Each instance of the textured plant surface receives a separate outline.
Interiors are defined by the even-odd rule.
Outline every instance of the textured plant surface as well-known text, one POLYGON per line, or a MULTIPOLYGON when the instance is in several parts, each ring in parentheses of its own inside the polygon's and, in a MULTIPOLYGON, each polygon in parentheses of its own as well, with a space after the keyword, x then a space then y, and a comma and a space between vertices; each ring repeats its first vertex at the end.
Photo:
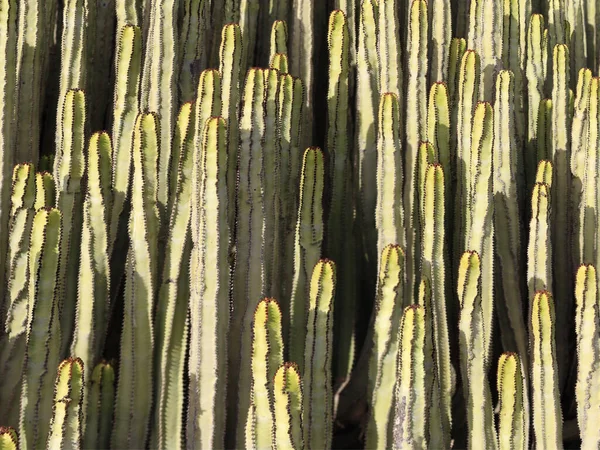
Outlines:
POLYGON ((193 449, 231 448, 508 449, 600 448, 600 152, 600 6, 593 0, 0 0, 0 275, 0 449, 128 448, 193 449))

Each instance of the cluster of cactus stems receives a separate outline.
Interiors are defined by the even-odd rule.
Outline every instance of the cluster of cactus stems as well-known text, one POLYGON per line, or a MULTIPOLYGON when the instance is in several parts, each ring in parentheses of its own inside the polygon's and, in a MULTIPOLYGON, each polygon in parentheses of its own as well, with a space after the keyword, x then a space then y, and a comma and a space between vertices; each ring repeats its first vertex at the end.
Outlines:
POLYGON ((0 274, 0 450, 95 448, 382 448, 550 449, 568 447, 596 450, 600 445, 600 249, 600 77, 600 11, 596 1, 570 0, 103 0, 0 0, 0 274))

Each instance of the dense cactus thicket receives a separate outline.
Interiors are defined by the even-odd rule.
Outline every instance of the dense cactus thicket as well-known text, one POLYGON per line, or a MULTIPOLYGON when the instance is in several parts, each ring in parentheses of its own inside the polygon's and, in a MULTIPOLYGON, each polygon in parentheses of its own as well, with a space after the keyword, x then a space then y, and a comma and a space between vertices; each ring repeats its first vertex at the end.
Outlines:
POLYGON ((600 3, 589 0, 0 0, 0 274, 0 449, 211 449, 215 448, 292 449, 364 448, 517 450, 600 447, 600 217, 600 3))

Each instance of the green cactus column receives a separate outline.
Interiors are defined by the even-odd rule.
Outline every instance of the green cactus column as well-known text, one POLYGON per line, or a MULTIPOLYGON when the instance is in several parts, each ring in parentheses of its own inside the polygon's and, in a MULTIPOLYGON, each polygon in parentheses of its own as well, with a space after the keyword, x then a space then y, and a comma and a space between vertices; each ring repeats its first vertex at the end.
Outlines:
POLYGON ((486 448, 493 449, 497 448, 497 438, 495 428, 491 394, 486 372, 488 366, 487 345, 484 313, 482 301, 482 262, 477 252, 468 251, 463 254, 459 267, 458 294, 460 305, 460 315, 459 326, 462 379, 467 381, 463 386, 467 411, 468 429, 468 445, 469 449, 486 448))
POLYGON ((153 360, 154 342, 153 315, 157 281, 158 232, 160 224, 157 202, 158 182, 158 170, 159 126, 158 117, 152 113, 143 113, 137 117, 133 141, 132 209, 129 224, 130 245, 126 265, 126 275, 125 296, 119 372, 112 443, 112 447, 144 447, 147 439, 153 398, 153 360))
POLYGON ((522 291, 525 287, 519 275, 525 266, 521 260, 521 245, 519 205, 521 201, 519 196, 517 166, 519 161, 515 120, 515 77, 511 71, 500 71, 496 81, 496 97, 495 106, 493 166, 494 174, 493 181, 494 223, 496 232, 495 237, 496 250, 500 264, 500 278, 502 285, 503 298, 496 296, 503 346, 504 350, 517 352, 521 358, 524 367, 529 367, 527 353, 527 334, 523 317, 522 291))
POLYGON ((109 254, 111 254, 119 231, 119 223, 125 202, 129 195, 132 158, 131 150, 134 126, 139 110, 138 101, 142 54, 142 37, 140 28, 132 25, 125 25, 119 32, 115 62, 115 84, 114 93, 112 138, 113 146, 113 176, 112 180, 113 200, 110 215, 110 228, 109 254))
POLYGON ((61 211, 63 220, 62 227, 61 247, 59 258, 58 298, 61 312, 60 317, 62 338, 61 349, 61 355, 67 355, 71 341, 75 323, 81 235, 83 208, 82 180, 85 173, 86 164, 85 157, 86 99, 84 92, 78 89, 68 90, 64 99, 62 136, 60 140, 61 146, 58 150, 54 163, 54 177, 56 181, 56 206, 61 211))
POLYGON ((307 387, 303 417, 303 433, 305 445, 309 448, 330 448, 332 438, 333 416, 333 394, 331 386, 332 364, 332 351, 334 300, 336 289, 336 265, 331 260, 323 259, 316 264, 312 274, 308 312, 303 375, 304 383, 307 387))
MULTIPOLYGON (((1 63, 0 68, 0 273, 5 273, 8 235, 11 184, 8 182, 14 162, 15 150, 15 129, 14 114, 17 90, 16 54, 17 46, 17 0, 0 0, 0 59, 1 63)), ((5 286, 3 282, 0 291, 0 321, 4 321, 5 286)))
POLYGON ((292 284, 289 316, 290 320, 289 353, 291 361, 298 361, 298 366, 301 372, 303 370, 305 350, 304 345, 306 336, 306 312, 309 302, 310 282, 313 270, 322 255, 323 229, 323 209, 322 205, 324 185, 324 158, 321 150, 315 146, 305 151, 303 161, 300 189, 300 202, 297 217, 296 234, 294 248, 294 272, 292 284))
POLYGON ((565 384, 570 360, 568 346, 568 331, 571 325, 569 321, 573 310, 573 280, 571 262, 571 221, 572 213, 569 202, 571 187, 569 164, 570 158, 570 136, 569 93, 570 75, 568 67, 569 61, 569 48, 565 45, 558 45, 554 47, 553 62, 552 121, 552 159, 555 172, 554 191, 561 194, 552 196, 553 222, 553 230, 552 241, 553 245, 554 295, 557 300, 557 339, 556 343, 559 365, 560 384, 561 390, 565 384))
POLYGON ((109 448, 111 431, 113 420, 115 393, 115 377, 114 368, 109 364, 105 362, 101 362, 95 367, 91 373, 90 382, 87 388, 87 402, 83 448, 109 448))
POLYGON ((169 181, 171 157, 171 142, 178 100, 176 85, 178 77, 177 59, 178 51, 176 47, 178 26, 178 10, 180 2, 173 0, 151 0, 148 4, 148 33, 146 41, 142 79, 140 93, 140 103, 141 109, 155 112, 160 121, 157 199, 159 211, 159 216, 163 222, 167 224, 166 209, 169 197, 169 181))
POLYGON ((373 338, 372 351, 369 363, 369 386, 368 395, 372 410, 367 430, 366 443, 366 448, 388 448, 391 442, 390 427, 392 419, 395 380, 397 375, 398 345, 398 336, 400 320, 402 314, 403 298, 404 268, 405 264, 404 253, 400 246, 394 245, 389 245, 384 248, 381 257, 379 279, 375 308, 375 320, 373 326, 373 338))
POLYGON ((533 426, 536 444, 542 448, 551 449, 562 448, 562 415, 560 403, 559 378, 557 362, 555 331, 556 325, 554 298, 548 291, 538 291, 534 294, 531 310, 531 343, 530 341, 532 365, 531 371, 532 391, 533 426))
POLYGON ((53 413, 47 443, 47 448, 58 449, 79 448, 82 444, 84 421, 83 409, 84 387, 84 365, 80 358, 68 358, 59 365, 55 383, 53 413))
POLYGON ((589 449, 596 448, 600 443, 600 431, 595 425, 600 417, 600 369, 597 363, 599 356, 599 303, 597 295, 597 276, 596 269, 591 265, 581 265, 577 271, 576 280, 575 296, 577 306, 575 323, 577 338, 577 378, 576 391, 578 424, 582 441, 582 449, 589 449))
POLYGON ((522 358, 514 353, 507 352, 501 355, 498 365, 497 382, 499 398, 499 415, 498 438, 500 450, 525 450, 529 448, 529 434, 530 422, 528 406, 529 401, 526 395, 525 385, 526 381, 524 368, 521 362, 522 358))
POLYGON ((395 406, 392 435, 394 448, 411 448, 424 449, 428 447, 428 432, 427 411, 429 407, 429 393, 426 387, 426 366, 427 362, 426 345, 427 333, 433 331, 427 326, 425 309, 418 305, 412 305, 404 309, 401 321, 399 335, 399 351, 397 369, 397 381, 395 389, 395 406))
POLYGON ((233 378, 228 376, 227 363, 228 351, 227 342, 230 314, 230 271, 228 255, 229 251, 228 194, 225 175, 227 171, 227 131, 224 119, 213 117, 206 124, 203 135, 202 146, 193 150, 191 211, 192 248, 189 273, 190 285, 190 334, 188 403, 186 437, 188 443, 206 448, 224 446, 226 410, 225 399, 228 381, 233 378))
POLYGON ((274 447, 279 449, 290 450, 299 450, 303 447, 302 424, 303 398, 303 387, 299 369, 294 363, 285 363, 278 368, 273 381, 273 390, 274 402, 273 406, 275 426, 274 439, 274 447))
POLYGON ((56 208, 39 209, 34 218, 30 242, 28 266, 30 272, 28 307, 30 313, 27 320, 27 344, 21 394, 21 409, 19 429, 19 444, 21 448, 42 448, 46 445, 52 414, 52 404, 54 380, 59 363, 61 336, 59 320, 59 301, 56 291, 58 279, 59 254, 61 246, 61 213, 56 208))

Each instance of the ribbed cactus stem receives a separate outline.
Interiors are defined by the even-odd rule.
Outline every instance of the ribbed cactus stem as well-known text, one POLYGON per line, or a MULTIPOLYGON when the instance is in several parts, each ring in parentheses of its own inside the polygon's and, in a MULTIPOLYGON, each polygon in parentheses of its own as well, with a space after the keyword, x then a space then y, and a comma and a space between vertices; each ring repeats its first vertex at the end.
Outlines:
POLYGON ((176 86, 177 76, 176 64, 177 60, 176 38, 178 29, 178 10, 180 2, 173 0, 152 0, 148 13, 148 36, 146 42, 142 81, 140 91, 140 105, 143 110, 155 111, 160 124, 160 132, 158 136, 160 150, 159 154, 157 198, 160 219, 167 223, 166 210, 169 197, 169 182, 171 155, 171 141, 174 125, 178 98, 176 86))
POLYGON ((481 444, 485 448, 497 448, 497 440, 494 422, 491 394, 487 376, 487 356, 484 313, 483 309, 481 284, 482 280, 482 262, 477 252, 467 251, 462 256, 458 271, 458 296, 460 304, 460 315, 459 324, 462 379, 469 381, 463 387, 467 411, 468 429, 468 447, 476 450, 481 444))
MULTIPOLYGON (((189 442, 200 442, 209 447, 214 446, 219 447, 224 445, 225 431, 226 406, 224 401, 227 390, 227 360, 228 354, 227 339, 230 315, 229 293, 230 273, 228 254, 229 254, 228 195, 225 176, 227 169, 227 131, 224 119, 213 117, 207 123, 203 133, 202 147, 193 149, 192 172, 191 224, 192 248, 189 273, 190 287, 190 330, 188 411, 186 438, 189 442)), ((179 308, 186 306, 185 297, 178 299, 179 308)), ((183 272, 185 261, 181 261, 183 272)))
POLYGON ((420 259, 422 238, 421 233, 420 207, 418 198, 417 173, 417 155, 419 150, 420 142, 427 140, 427 79, 428 61, 427 57, 428 27, 428 16, 427 5, 424 0, 414 0, 411 5, 408 25, 407 40, 407 62, 406 83, 407 91, 411 93, 411 100, 406 102, 406 146, 404 158, 404 213, 405 217, 407 261, 406 274, 407 279, 405 295, 407 299, 414 297, 417 280, 420 280, 418 263, 420 259))
POLYGON ((299 368, 293 363, 284 363, 277 371, 273 380, 274 412, 275 431, 274 434, 274 447, 283 450, 299 450, 303 448, 302 424, 303 398, 303 388, 299 368))
POLYGON ((32 208, 35 200, 35 169, 33 164, 27 163, 16 164, 13 170, 12 177, 12 182, 10 200, 10 217, 12 218, 18 209, 23 208, 32 208))
POLYGON ((229 379, 228 384, 230 404, 229 408, 239 414, 236 418, 229 416, 230 426, 237 427, 237 446, 243 445, 250 390, 250 336, 253 313, 266 290, 265 267, 266 261, 263 253, 264 229, 266 222, 261 180, 265 123, 266 70, 253 68, 248 71, 244 91, 240 119, 239 180, 237 184, 236 206, 237 210, 236 261, 233 276, 233 290, 234 308, 229 336, 229 370, 233 373, 240 373, 240 381, 229 379), (238 410, 238 391, 240 399, 245 398, 238 410))
POLYGON ((36 210, 45 207, 49 207, 55 204, 55 186, 54 179, 51 173, 47 172, 37 172, 35 180, 36 190, 34 208, 36 210))
POLYGON ((582 439, 582 449, 591 449, 600 446, 600 429, 595 425, 600 418, 600 369, 597 364, 600 354, 598 338, 600 331, 599 321, 600 317, 597 293, 597 276, 596 269, 591 265, 581 265, 576 273, 575 296, 577 306, 575 324, 577 339, 577 374, 576 391, 578 423, 582 439))
POLYGON ((112 137, 114 150, 112 187, 113 191, 113 202, 110 215, 110 237, 109 254, 111 254, 119 229, 119 221, 125 202, 129 195, 132 160, 132 141, 135 122, 139 111, 138 100, 142 53, 142 38, 140 28, 132 25, 125 25, 119 32, 115 62, 115 81, 112 137))
POLYGON ((384 248, 381 257, 379 278, 376 301, 374 312, 375 316, 373 332, 373 342, 369 365, 369 378, 370 382, 368 394, 372 410, 367 430, 366 448, 387 448, 391 444, 390 425, 393 418, 392 410, 394 395, 393 391, 397 374, 398 344, 398 333, 403 304, 404 261, 404 253, 400 246, 394 245, 389 245, 384 248))
POLYGON ((443 447, 447 446, 450 439, 450 433, 452 421, 451 412, 451 370, 447 308, 448 289, 446 285, 448 272, 446 265, 448 260, 445 232, 445 176, 442 166, 438 164, 428 166, 425 177, 424 190, 424 236, 428 236, 423 242, 423 258, 421 262, 422 277, 431 281, 431 297, 434 345, 435 376, 439 384, 440 394, 441 423, 443 432, 443 447))
POLYGON ((525 266, 521 260, 521 244, 519 212, 518 165, 519 161, 515 123, 515 77, 511 71, 500 71, 496 81, 496 100, 494 108, 495 117, 494 126, 494 159, 493 163, 494 221, 496 232, 496 248, 500 263, 500 276, 503 289, 504 299, 498 302, 498 311, 500 318, 501 335, 504 349, 517 352, 522 359, 523 367, 529 367, 527 355, 527 333, 523 318, 522 291, 524 287, 519 276, 525 266))
POLYGON ((536 183, 541 183, 545 184, 549 187, 553 186, 552 185, 553 171, 553 167, 552 162, 547 160, 543 160, 539 162, 535 180, 536 183))
POLYGON ((134 132, 132 152, 133 156, 132 201, 129 229, 130 246, 127 263, 121 353, 115 411, 115 422, 112 437, 112 447, 145 447, 151 414, 153 376, 152 376, 154 344, 153 315, 157 281, 157 239, 159 227, 159 213, 157 204, 158 180, 158 132, 159 126, 158 117, 152 113, 143 113, 138 116, 134 132))
POLYGON ((277 53, 270 59, 269 67, 277 70, 283 74, 288 74, 288 59, 287 54, 277 53))
POLYGON ((112 147, 108 133, 96 133, 91 137, 88 149, 88 189, 83 208, 83 227, 82 231, 77 304, 74 335, 70 353, 82 358, 87 366, 86 377, 88 379, 104 347, 104 342, 108 327, 110 307, 109 301, 110 285, 110 274, 108 250, 108 223, 106 219, 106 206, 111 204, 112 147))
POLYGON ((499 418, 498 437, 500 450, 525 450, 529 448, 529 421, 528 400, 525 396, 525 374, 520 355, 513 353, 502 353, 498 365, 497 384, 499 393, 499 418))
MULTIPOLYGON (((568 67, 569 61, 569 48, 565 45, 558 45, 554 47, 553 58, 553 70, 554 76, 552 94, 552 159, 555 172, 554 189, 561 194, 552 197, 553 220, 553 267, 555 272, 554 289, 554 295, 557 300, 557 356, 560 362, 559 369, 561 390, 564 385, 568 371, 569 357, 568 340, 569 318, 572 314, 573 308, 573 295, 571 257, 571 210, 569 201, 571 189, 569 164, 570 160, 570 137, 571 123, 569 111, 570 98, 569 94, 570 76, 568 67)), ((562 42, 559 33, 556 40, 562 42)), ((552 22, 549 23, 551 33, 552 31, 552 22)), ((553 1, 558 4, 558 0, 553 1)))
POLYGON ((83 414, 84 372, 84 365, 80 358, 69 358, 59 364, 54 391, 54 401, 53 412, 47 444, 47 448, 77 448, 81 446, 83 437, 84 418, 83 414))
POLYGON ((252 338, 252 345, 251 368, 252 373, 251 396, 251 407, 247 419, 248 423, 247 428, 248 432, 247 437, 251 438, 250 442, 246 441, 246 448, 268 448, 273 444, 274 428, 274 412, 271 407, 274 400, 272 383, 278 368, 283 364, 283 343, 281 331, 282 314, 278 304, 273 298, 266 298, 259 303, 254 315, 252 338))
POLYGON ((427 416, 429 393, 426 389, 426 338, 427 332, 431 332, 426 323, 424 307, 416 305, 412 305, 404 309, 401 321, 399 335, 399 350, 397 370, 397 381, 395 389, 395 406, 392 435, 394 448, 411 448, 424 449, 428 447, 428 427, 427 416))
POLYGON ((79 231, 82 223, 82 180, 86 168, 84 147, 85 141, 86 111, 86 98, 83 91, 75 89, 67 92, 64 100, 62 136, 60 141, 62 145, 57 151, 54 167, 54 175, 57 190, 56 205, 61 212, 63 220, 59 266, 58 297, 61 311, 60 322, 62 336, 61 355, 67 354, 73 332, 75 319, 77 295, 77 283, 81 235, 79 231))
POLYGON ((527 82, 528 112, 527 155, 525 159, 526 163, 526 170, 527 186, 532 186, 538 159, 536 159, 537 147, 536 141, 538 138, 538 111, 540 106, 540 102, 544 97, 544 89, 546 69, 544 58, 547 52, 544 39, 544 29, 545 25, 543 16, 539 14, 533 14, 528 20, 526 74, 527 82))
MULTIPOLYGON (((287 54, 288 52, 287 46, 288 36, 288 30, 287 23, 283 20, 275 20, 272 24, 271 28, 270 41, 270 60, 272 60, 275 54, 287 54)), ((284 1, 280 2, 284 4, 284 1)))
POLYGON ((94 369, 91 374, 89 386, 87 390, 86 425, 83 444, 83 448, 108 448, 110 444, 110 437, 113 420, 115 393, 115 376, 114 369, 109 363, 101 362, 94 369))
POLYGON ((429 4, 429 8, 431 19, 431 45, 430 52, 431 66, 429 79, 430 83, 448 81, 448 68, 451 42, 452 40, 452 21, 451 0, 430 0, 429 4))
MULTIPOLYGON (((156 328, 156 348, 155 371, 156 375, 155 390, 157 397, 151 439, 152 445, 161 448, 177 447, 182 441, 184 428, 183 424, 184 388, 184 362, 187 351, 187 333, 188 329, 187 316, 190 278, 186 269, 189 263, 191 244, 189 231, 191 211, 192 183, 194 144, 194 123, 191 106, 187 114, 188 120, 183 119, 187 129, 183 133, 177 165, 176 181, 171 193, 174 197, 170 216, 169 233, 155 320, 156 328)), ((185 126, 178 121, 177 127, 185 126)))
POLYGON ((404 94, 403 83, 403 76, 402 53, 400 42, 400 36, 402 25, 399 19, 400 2, 397 0, 380 0, 377 15, 378 39, 379 79, 380 92, 390 92, 398 95, 402 104, 404 94))
POLYGON ((323 227, 323 211, 322 202, 324 186, 324 158, 321 150, 315 146, 305 150, 303 161, 300 183, 300 201, 296 228, 294 266, 294 273, 291 291, 289 353, 291 361, 299 361, 298 366, 302 373, 304 362, 306 330, 306 313, 309 303, 310 286, 312 271, 322 255, 323 227))
POLYGON ((27 345, 21 393, 21 409, 19 431, 19 447, 24 448, 43 448, 46 444, 52 412, 52 404, 54 380, 59 362, 60 342, 59 308, 56 292, 59 261, 59 251, 61 247, 61 213, 56 209, 39 209, 35 215, 32 228, 28 263, 30 276, 29 281, 29 311, 27 327, 27 345))
POLYGON ((228 201, 228 219, 229 227, 233 230, 235 222, 236 187, 239 137, 238 116, 238 107, 243 74, 241 65, 242 51, 242 36, 239 24, 230 23, 224 26, 221 33, 220 58, 219 70, 221 75, 221 97, 222 109, 221 114, 227 123, 228 139, 228 166, 226 171, 227 177, 228 201))
POLYGON ((385 248, 391 244, 397 244, 404 248, 406 244, 403 203, 403 181, 402 142, 399 132, 400 128, 400 107, 397 95, 390 93, 382 94, 379 105, 377 147, 377 197, 375 213, 375 223, 377 228, 378 238, 377 247, 379 256, 383 254, 385 248))
POLYGON ((529 302, 532 302, 536 291, 552 287, 552 258, 553 250, 551 242, 551 219, 550 221, 551 210, 550 189, 548 185, 541 183, 535 183, 532 195, 532 213, 529 228, 528 260, 527 277, 529 302))
MULTIPOLYGON (((596 211, 598 204, 598 188, 597 184, 598 152, 600 148, 600 135, 599 130, 600 120, 600 79, 593 77, 589 85, 588 105, 585 144, 581 149, 572 148, 571 163, 572 169, 574 158, 581 159, 581 164, 577 167, 581 173, 581 177, 575 179, 572 184, 573 205, 580 210, 573 210, 574 227, 573 231, 575 248, 578 252, 573 258, 573 263, 577 265, 584 263, 588 264, 595 263, 600 253, 596 249, 596 233, 598 229, 596 211), (578 196, 578 186, 581 194, 578 196), (576 156, 576 152, 582 154, 576 156)), ((576 123, 575 117, 573 123, 574 127, 576 123)), ((575 112, 577 116, 577 108, 575 112)))
POLYGON ((562 416, 559 389, 559 377, 557 363, 555 334, 556 322, 554 302, 553 296, 547 291, 537 291, 533 298, 531 310, 531 343, 530 341, 532 364, 531 370, 533 407, 533 423, 536 442, 538 446, 549 449, 555 449, 562 448, 562 416))
POLYGON ((538 111, 537 130, 537 162, 545 159, 554 160, 552 157, 552 118, 553 104, 551 99, 541 99, 538 111))
POLYGON ((490 361, 491 342, 494 308, 494 257, 493 252, 494 230, 494 220, 493 185, 492 181, 494 118, 492 106, 484 102, 477 105, 473 118, 471 157, 471 163, 473 167, 471 182, 471 194, 467 207, 466 215, 471 217, 465 240, 467 249, 471 249, 477 252, 481 259, 481 305, 483 317, 483 335, 485 352, 484 357, 487 365, 490 361))
MULTIPOLYGON (((377 237, 375 219, 377 188, 376 172, 377 158, 376 152, 378 105, 380 100, 379 91, 379 63, 377 51, 378 27, 377 29, 378 7, 378 0, 367 0, 362 2, 360 8, 358 37, 356 96, 356 103, 358 114, 356 115, 355 132, 358 172, 355 184, 358 190, 360 222, 365 238, 366 251, 369 262, 375 262, 379 257, 377 253, 377 237)), ((376 270, 371 269, 371 274, 376 275, 376 270)))
POLYGON ((333 301, 336 290, 336 266, 332 261, 324 259, 319 261, 313 271, 310 290, 310 301, 308 310, 307 329, 304 360, 304 373, 303 377, 305 386, 311 386, 304 394, 305 404, 311 406, 303 410, 303 433, 305 446, 312 448, 327 448, 331 447, 333 420, 332 413, 333 395, 331 384, 333 313, 334 305, 333 301))
POLYGON ((87 54, 86 50, 89 26, 81 26, 82 23, 88 23, 89 5, 89 0, 65 0, 63 4, 62 18, 63 22, 61 45, 61 62, 59 82, 58 101, 56 124, 56 148, 61 150, 62 146, 64 121, 66 119, 63 112, 64 104, 69 89, 87 89, 87 54))
MULTIPOLYGON (((280 261, 281 268, 280 279, 280 295, 284 309, 288 306, 287 302, 291 295, 295 253, 294 246, 298 213, 298 205, 300 190, 300 179, 303 162, 303 155, 300 149, 299 144, 301 133, 304 86, 301 80, 288 74, 281 74, 279 82, 278 109, 278 144, 280 152, 280 191, 279 195, 281 219, 279 225, 281 234, 280 238, 282 255, 280 261)), ((287 323, 284 319, 284 333, 287 332, 287 323)))

